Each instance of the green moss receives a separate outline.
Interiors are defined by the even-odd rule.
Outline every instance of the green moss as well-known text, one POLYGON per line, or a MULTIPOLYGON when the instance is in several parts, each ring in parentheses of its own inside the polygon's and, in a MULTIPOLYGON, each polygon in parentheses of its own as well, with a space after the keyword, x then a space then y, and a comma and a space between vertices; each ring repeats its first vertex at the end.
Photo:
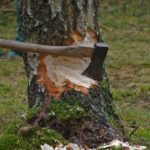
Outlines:
POLYGON ((35 133, 32 138, 32 142, 36 147, 37 143, 39 146, 39 142, 41 144, 43 144, 47 143, 54 146, 55 145, 61 142, 62 143, 66 143, 66 140, 60 135, 62 134, 60 134, 56 131, 51 129, 43 128, 42 129, 38 129, 35 133))
POLYGON ((14 150, 18 149, 23 150, 33 150, 38 149, 40 150, 40 145, 42 145, 46 143, 50 145, 54 146, 59 143, 61 143, 66 144, 67 142, 57 131, 46 128, 40 128, 28 125, 26 125, 19 123, 15 123, 17 124, 12 124, 6 132, 1 135, 0 136, 0 150, 14 150))
POLYGON ((54 146, 59 143, 62 142, 60 143, 65 143, 66 141, 59 133, 53 130, 45 128, 40 128, 42 129, 37 129, 33 131, 35 132, 32 132, 32 135, 26 136, 28 135, 24 136, 20 134, 20 139, 24 139, 22 140, 25 141, 29 143, 28 146, 29 147, 31 148, 32 146, 34 150, 35 148, 38 149, 40 148, 40 145, 42 145, 46 143, 50 145, 54 146))
POLYGON ((20 149, 27 150, 32 149, 30 150, 40 149, 40 145, 41 145, 46 143, 53 146, 59 143, 59 142, 63 143, 67 143, 66 142, 62 137, 62 136, 55 131, 54 130, 44 129, 40 129, 36 131, 36 132, 29 136, 23 136, 20 134, 7 134, 0 137, 0 149, 3 150, 11 150, 20 149))
POLYGON ((104 92, 106 91, 108 86, 108 82, 106 78, 104 78, 102 82, 101 80, 101 85, 104 92))
POLYGON ((79 102, 77 102, 74 104, 70 104, 64 101, 55 101, 57 100, 53 101, 52 102, 49 108, 49 117, 56 117, 60 122, 70 120, 76 119, 85 118, 89 117, 89 115, 79 102))
MULTIPOLYGON (((70 120, 76 119, 85 118, 89 117, 89 115, 78 100, 77 101, 75 104, 69 104, 69 103, 62 100, 62 101, 53 100, 51 104, 50 105, 48 112, 49 120, 52 117, 56 117, 60 122, 70 120)), ((40 108, 40 107, 35 106, 27 112, 26 117, 27 120, 30 120, 36 117, 40 108)))

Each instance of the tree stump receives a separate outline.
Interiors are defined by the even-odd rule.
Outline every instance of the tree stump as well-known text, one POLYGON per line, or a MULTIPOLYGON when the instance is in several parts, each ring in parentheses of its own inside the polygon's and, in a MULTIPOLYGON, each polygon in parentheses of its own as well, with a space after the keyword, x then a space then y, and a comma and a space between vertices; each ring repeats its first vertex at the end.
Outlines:
MULTIPOLYGON (((40 108, 36 115, 28 121, 32 124, 49 127, 58 131, 67 139, 71 142, 76 142, 83 145, 97 146, 101 143, 110 141, 120 137, 116 129, 116 126, 120 131, 121 127, 118 116, 115 113, 107 77, 103 68, 103 62, 107 53, 107 46, 105 46, 100 48, 96 47, 91 57, 79 57, 79 58, 63 56, 55 56, 42 54, 28 53, 23 55, 28 81, 28 96, 29 100, 28 103, 30 108, 38 107, 40 108)), ((92 44, 102 42, 99 29, 98 20, 98 16, 99 0, 46 0, 42 1, 38 0, 21 0, 20 5, 20 23, 27 42, 37 43, 45 45, 71 45, 79 43, 92 44)))

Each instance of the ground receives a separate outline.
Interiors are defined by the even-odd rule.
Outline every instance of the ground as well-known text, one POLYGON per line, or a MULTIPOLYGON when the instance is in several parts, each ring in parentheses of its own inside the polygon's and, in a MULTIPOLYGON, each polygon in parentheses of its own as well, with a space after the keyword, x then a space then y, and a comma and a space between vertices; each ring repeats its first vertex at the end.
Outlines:
MULTIPOLYGON (((113 4, 108 4, 108 1, 102 0, 101 3, 101 15, 99 20, 102 24, 100 26, 104 41, 108 43, 110 48, 107 59, 105 63, 107 73, 110 80, 110 86, 117 111, 124 126, 127 138, 134 143, 148 146, 150 148, 150 108, 150 49, 149 45, 150 37, 150 27, 149 29, 150 21, 150 6, 145 4, 141 6, 141 3, 135 1, 131 1, 130 4, 124 1, 113 4)), ((26 90, 27 84, 27 80, 25 74, 23 62, 21 58, 9 59, 0 59, 0 149, 11 149, 8 145, 12 146, 25 145, 30 142, 26 138, 22 139, 20 135, 15 134, 16 125, 21 127, 21 124, 25 122, 23 115, 28 111, 27 106, 27 94, 26 90), (18 143, 16 145, 12 143, 18 143)), ((15 39, 15 31, 16 21, 13 4, 9 6, 5 7, 0 6, 0 38, 15 39)), ((40 141, 33 142, 26 147, 21 147, 20 149, 34 148, 34 144, 36 144, 40 141)), ((56 132, 54 136, 61 137, 56 132)), ((41 136, 42 133, 43 136, 43 131, 39 131, 41 136)))

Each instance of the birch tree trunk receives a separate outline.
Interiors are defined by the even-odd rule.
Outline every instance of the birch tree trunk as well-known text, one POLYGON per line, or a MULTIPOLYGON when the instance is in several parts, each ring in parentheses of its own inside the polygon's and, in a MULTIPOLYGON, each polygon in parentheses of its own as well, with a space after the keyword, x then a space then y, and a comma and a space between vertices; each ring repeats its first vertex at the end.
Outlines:
MULTIPOLYGON (((52 128, 60 132, 64 137, 72 142, 76 142, 82 144, 88 144, 91 146, 95 146, 101 143, 109 141, 115 138, 120 138, 113 124, 120 128, 120 123, 118 117, 115 113, 111 94, 109 90, 109 84, 105 73, 96 61, 100 59, 96 53, 90 58, 80 58, 57 56, 45 55, 30 53, 24 54, 23 58, 24 58, 25 67, 28 79, 28 103, 30 108, 36 107, 40 107, 40 111, 38 111, 36 116, 29 120, 30 123, 52 128), (54 111, 52 106, 55 104, 66 107, 63 110, 71 116, 63 119, 57 116, 59 110, 54 111), (75 114, 71 113, 70 107, 75 110, 75 114), (53 110, 53 116, 49 117, 49 115, 53 110), (99 72, 96 77, 95 72, 99 72), (88 115, 83 114, 85 111, 88 115), (81 106, 78 108, 74 107, 81 106), (54 104, 52 104, 54 100, 54 104)), ((25 36, 25 41, 35 43, 46 45, 71 45, 80 42, 90 43, 102 42, 99 30, 98 19, 99 0, 25 0, 20 0, 20 23, 25 36)), ((61 116, 66 116, 66 113, 61 116)))

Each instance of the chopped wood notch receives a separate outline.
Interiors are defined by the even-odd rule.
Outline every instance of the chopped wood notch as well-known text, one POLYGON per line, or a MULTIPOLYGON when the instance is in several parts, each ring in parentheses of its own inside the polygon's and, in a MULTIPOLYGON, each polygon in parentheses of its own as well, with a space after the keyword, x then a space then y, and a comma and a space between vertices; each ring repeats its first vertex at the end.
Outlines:
POLYGON ((79 91, 85 94, 88 94, 90 88, 94 88, 98 86, 98 82, 102 80, 103 63, 105 59, 108 50, 108 46, 106 44, 102 43, 98 43, 94 45, 94 48, 92 56, 93 57, 82 57, 84 58, 77 57, 57 56, 48 55, 43 58, 41 58, 39 63, 38 72, 40 78, 38 81, 39 84, 44 84, 48 93, 56 98, 60 98, 58 97, 63 93, 72 89, 76 91, 79 91))

